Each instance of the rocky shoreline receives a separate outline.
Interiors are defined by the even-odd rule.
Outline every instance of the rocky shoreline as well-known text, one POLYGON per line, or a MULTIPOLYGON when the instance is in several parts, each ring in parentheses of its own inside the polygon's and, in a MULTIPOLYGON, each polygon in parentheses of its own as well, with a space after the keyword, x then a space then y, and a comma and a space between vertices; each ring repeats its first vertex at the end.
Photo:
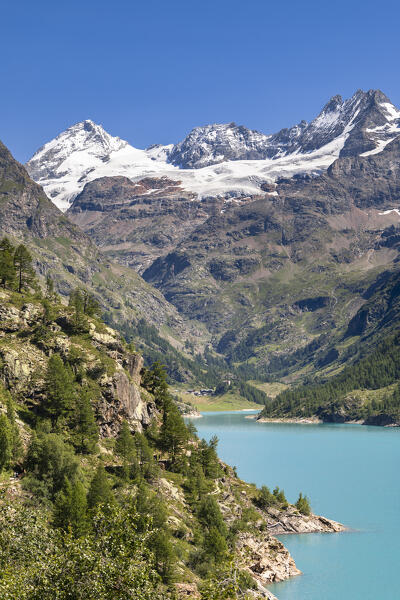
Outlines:
POLYGON ((250 415, 245 418, 254 419, 260 423, 279 423, 311 425, 316 424, 354 424, 384 427, 400 427, 400 422, 394 422, 383 415, 381 418, 371 419, 362 419, 354 420, 356 419, 346 420, 322 419, 318 417, 307 417, 269 418, 265 417, 257 418, 257 415, 250 415))

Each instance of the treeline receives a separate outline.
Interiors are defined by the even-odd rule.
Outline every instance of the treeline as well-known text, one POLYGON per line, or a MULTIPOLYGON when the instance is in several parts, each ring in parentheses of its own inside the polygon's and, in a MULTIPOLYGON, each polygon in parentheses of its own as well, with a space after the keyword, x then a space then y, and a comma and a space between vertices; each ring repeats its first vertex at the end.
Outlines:
MULTIPOLYGON (((301 386, 291 390, 284 391, 266 406, 263 411, 263 416, 311 416, 317 414, 329 404, 335 403, 338 407, 350 391, 357 390, 377 390, 388 386, 400 380, 400 333, 386 339, 370 355, 347 367, 340 373, 326 381, 301 386)), ((399 406, 400 393, 396 390, 393 394, 389 394, 380 399, 375 398, 362 407, 360 416, 368 416, 374 412, 379 412, 388 409, 397 411, 399 406)))
POLYGON ((262 405, 266 405, 270 400, 267 394, 261 390, 246 382, 241 381, 238 383, 238 387, 240 395, 244 397, 251 402, 262 405))

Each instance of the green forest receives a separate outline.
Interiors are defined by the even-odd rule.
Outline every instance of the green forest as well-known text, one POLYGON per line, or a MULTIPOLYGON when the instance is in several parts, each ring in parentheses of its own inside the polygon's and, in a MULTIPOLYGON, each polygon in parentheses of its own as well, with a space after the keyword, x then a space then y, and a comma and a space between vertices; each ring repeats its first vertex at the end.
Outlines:
POLYGON ((300 386, 283 392, 274 399, 269 401, 264 408, 261 416, 270 417, 286 416, 291 417, 305 417, 318 416, 325 420, 335 420, 334 415, 339 413, 343 416, 343 420, 363 420, 367 422, 380 424, 380 419, 386 419, 388 423, 397 421, 400 416, 400 341, 400 333, 387 338, 370 354, 360 359, 355 363, 344 368, 343 371, 327 380, 300 386), (359 390, 367 390, 372 392, 363 398, 361 394, 351 394, 359 390), (385 390, 383 389, 394 385, 394 389, 385 390))

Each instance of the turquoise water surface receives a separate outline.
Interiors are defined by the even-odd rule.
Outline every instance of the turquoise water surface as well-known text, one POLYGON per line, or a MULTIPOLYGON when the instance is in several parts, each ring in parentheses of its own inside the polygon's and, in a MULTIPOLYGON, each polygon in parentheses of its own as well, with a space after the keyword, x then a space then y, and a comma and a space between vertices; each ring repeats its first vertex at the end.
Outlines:
POLYGON ((311 425, 259 423, 245 418, 248 413, 204 413, 203 418, 194 421, 200 437, 208 439, 215 434, 219 439, 219 455, 226 462, 237 467, 240 477, 259 486, 265 484, 272 488, 278 485, 283 488, 289 501, 294 502, 300 491, 308 495, 314 512, 345 523, 352 531, 338 534, 316 534, 279 536, 292 554, 303 575, 269 587, 280 600, 400 600, 400 428, 384 428, 355 425, 311 425))

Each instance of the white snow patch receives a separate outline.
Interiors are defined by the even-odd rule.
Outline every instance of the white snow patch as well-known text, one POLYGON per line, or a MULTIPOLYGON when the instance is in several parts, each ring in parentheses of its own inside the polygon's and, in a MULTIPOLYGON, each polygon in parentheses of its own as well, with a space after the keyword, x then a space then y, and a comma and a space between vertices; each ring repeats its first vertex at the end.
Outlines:
POLYGON ((394 209, 389 209, 379 213, 377 213, 381 216, 386 215, 395 212, 399 217, 400 215, 400 209, 396 209, 396 208, 394 209))

